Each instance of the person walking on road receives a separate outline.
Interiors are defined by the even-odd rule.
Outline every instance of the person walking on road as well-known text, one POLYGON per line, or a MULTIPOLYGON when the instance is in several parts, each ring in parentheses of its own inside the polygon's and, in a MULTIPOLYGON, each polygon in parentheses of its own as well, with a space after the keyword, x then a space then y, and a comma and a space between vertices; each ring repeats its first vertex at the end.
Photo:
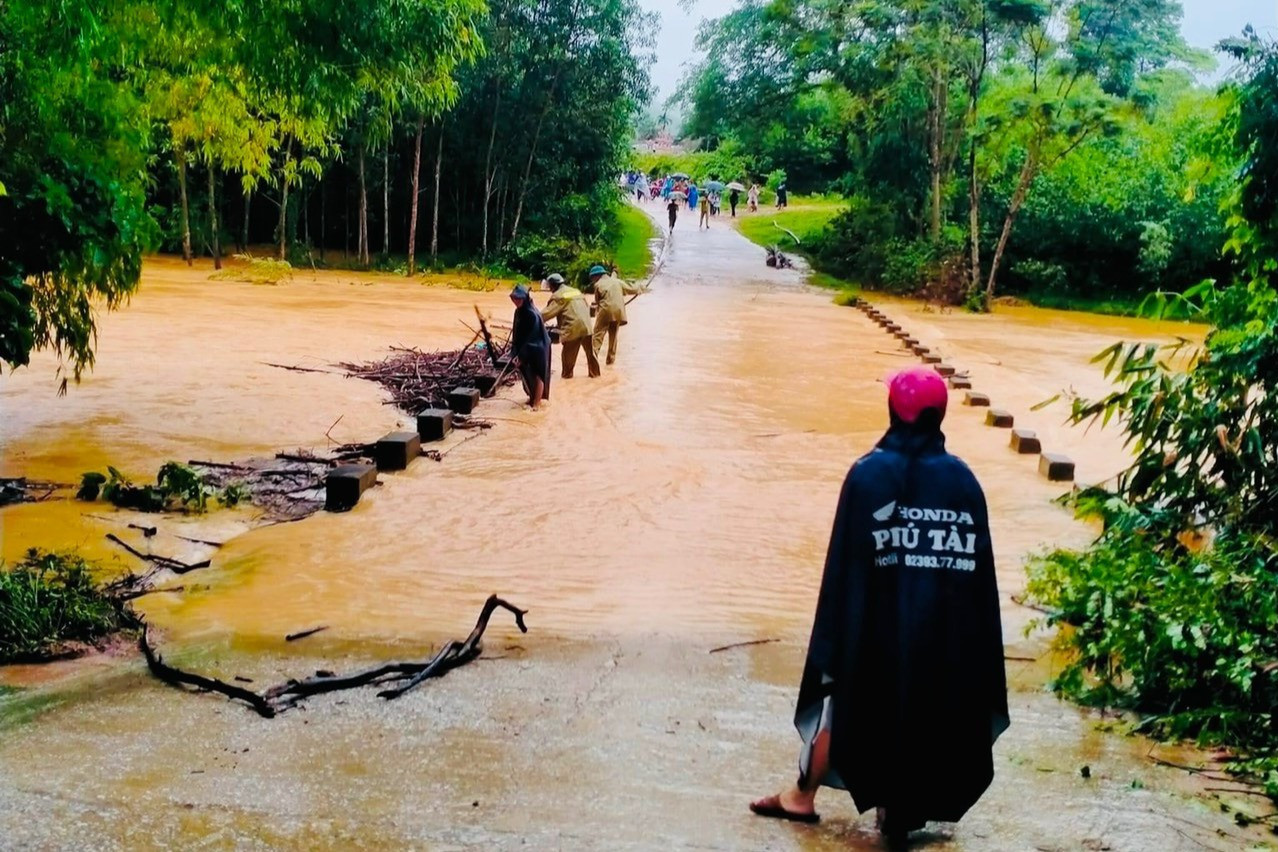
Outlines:
POLYGON ((597 361, 605 337, 609 338, 605 364, 611 365, 615 363, 617 350, 617 339, 619 328, 628 323, 626 312, 626 296, 647 292, 647 288, 633 285, 607 273, 603 266, 597 265, 590 268, 589 275, 594 291, 596 310, 593 329, 592 347, 597 361))
POLYGON ((667 208, 670 234, 672 234, 676 223, 679 209, 679 200, 674 198, 670 198, 667 204, 667 208))
POLYGON ((511 291, 510 298, 515 307, 510 351, 515 358, 526 389, 529 394, 529 405, 534 410, 538 409, 542 400, 549 399, 551 343, 542 316, 536 307, 526 286, 519 284, 511 291))
POLYGON ((786 182, 782 180, 777 187, 776 196, 776 206, 778 210, 786 209, 788 205, 788 190, 786 182))
POLYGON ((557 319, 562 351, 562 378, 572 379, 579 351, 585 346, 589 377, 598 377, 602 373, 594 353, 591 339, 592 331, 589 307, 581 291, 565 284, 563 277, 557 273, 549 276, 545 283, 553 293, 542 315, 543 321, 557 319))
POLYGON ((690 182, 687 189, 687 202, 690 211, 697 209, 699 194, 698 190, 695 184, 690 182))
POLYGON ((741 195, 737 189, 731 189, 729 197, 729 201, 731 217, 735 219, 736 213, 736 209, 741 195))
POLYGON ((794 720, 803 741, 796 785, 750 804, 757 815, 807 823, 819 821, 813 802, 821 785, 848 790, 860 812, 878 808, 879 826, 891 846, 905 845, 909 833, 929 820, 957 822, 987 789, 994 776, 992 744, 1009 725, 999 603, 987 507, 983 492, 968 466, 946 451, 941 426, 948 398, 944 380, 930 368, 916 366, 888 380, 889 428, 874 450, 856 461, 844 482, 835 518, 794 720))
POLYGON ((753 183, 748 192, 748 208, 750 212, 757 212, 758 208, 760 189, 757 183, 753 183))
POLYGON ((699 204, 700 217, 699 218, 699 231, 703 225, 708 230, 710 226, 710 205, 708 197, 703 194, 700 199, 699 204))

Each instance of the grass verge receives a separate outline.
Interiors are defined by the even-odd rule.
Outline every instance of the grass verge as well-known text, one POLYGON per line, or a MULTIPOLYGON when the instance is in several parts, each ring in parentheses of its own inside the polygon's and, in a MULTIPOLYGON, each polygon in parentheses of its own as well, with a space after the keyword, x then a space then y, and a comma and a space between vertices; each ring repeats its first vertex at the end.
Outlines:
POLYGON ((653 222, 646 213, 629 204, 621 204, 617 212, 617 228, 612 240, 615 259, 620 276, 627 279, 643 278, 651 268, 653 260, 650 242, 659 232, 653 222))
POLYGON ((77 644, 92 644, 126 625, 127 618, 119 603, 94 583, 89 563, 74 553, 56 553, 30 549, 22 561, 12 566, 0 565, 0 664, 48 659, 74 649, 77 644))

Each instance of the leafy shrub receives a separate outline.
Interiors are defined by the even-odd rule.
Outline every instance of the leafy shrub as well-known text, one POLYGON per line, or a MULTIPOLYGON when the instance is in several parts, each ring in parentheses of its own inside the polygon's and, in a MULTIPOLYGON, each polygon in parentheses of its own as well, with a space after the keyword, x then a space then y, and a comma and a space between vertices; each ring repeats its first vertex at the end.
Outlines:
POLYGON ((291 278, 293 273, 293 268, 289 261, 255 257, 249 254, 236 254, 233 258, 246 264, 245 266, 229 266, 210 276, 210 280, 226 280, 268 285, 274 285, 291 278))
POLYGON ((93 642, 123 626, 127 620, 119 605, 93 583, 89 563, 73 553, 53 553, 31 548, 22 561, 11 567, 0 565, 0 663, 42 658, 57 652, 64 642, 93 642))
POLYGON ((232 484, 219 494, 208 484, 203 475, 192 467, 171 461, 161 466, 154 485, 136 485, 114 467, 107 466, 108 476, 95 472, 85 472, 76 498, 87 501, 96 500, 99 495, 116 506, 150 512, 173 510, 201 513, 207 510, 209 497, 215 496, 223 506, 234 506, 248 495, 241 484, 232 484))
POLYGON ((1064 267, 1056 263, 1035 259, 1027 259, 1018 262, 1010 270, 1012 276, 1024 283, 1024 289, 1034 293, 1045 294, 1064 294, 1068 288, 1068 277, 1064 267))

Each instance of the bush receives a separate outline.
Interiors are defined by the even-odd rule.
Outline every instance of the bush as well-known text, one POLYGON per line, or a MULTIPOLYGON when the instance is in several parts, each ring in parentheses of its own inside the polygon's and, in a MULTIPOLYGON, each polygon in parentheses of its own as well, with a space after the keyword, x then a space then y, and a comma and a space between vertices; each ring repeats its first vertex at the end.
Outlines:
POLYGON ((242 485, 232 484, 220 494, 206 481, 205 477, 192 467, 171 461, 160 467, 155 485, 137 486, 111 465, 107 467, 108 475, 93 471, 82 474, 81 486, 76 496, 79 500, 94 501, 100 495, 115 506, 149 512, 176 510, 201 513, 207 510, 209 497, 217 496, 218 501, 225 506, 235 506, 246 494, 242 485))
POLYGON ((69 642, 94 642, 125 625, 128 621, 119 604, 93 583, 89 564, 79 556, 69 553, 54 553, 31 549, 22 561, 10 568, 0 564, 0 663, 42 659, 58 653, 69 642))
POLYGON ((235 254, 234 259, 247 265, 241 266, 229 266, 210 276, 210 280, 226 280, 260 284, 274 285, 291 278, 293 273, 293 268, 289 261, 255 257, 249 254, 235 254))

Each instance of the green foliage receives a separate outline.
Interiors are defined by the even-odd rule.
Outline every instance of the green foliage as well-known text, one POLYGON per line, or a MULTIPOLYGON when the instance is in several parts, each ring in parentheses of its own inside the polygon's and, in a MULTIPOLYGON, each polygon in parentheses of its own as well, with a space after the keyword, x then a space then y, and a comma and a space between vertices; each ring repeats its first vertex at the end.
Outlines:
POLYGON ((212 280, 225 280, 245 282, 255 284, 274 285, 292 278, 293 272, 292 264, 286 260, 277 260, 272 258, 256 257, 250 254, 236 254, 235 259, 245 265, 228 267, 210 276, 212 280))
POLYGON ((220 492, 207 483, 203 475, 190 466, 171 461, 161 466, 154 485, 136 485, 116 468, 108 465, 106 475, 96 472, 84 472, 77 499, 91 501, 102 498, 121 508, 130 508, 148 512, 177 511, 200 513, 207 511, 209 498, 215 496, 223 507, 234 507, 249 495, 243 484, 232 483, 220 492))
POLYGON ((619 275, 628 279, 636 279, 644 277, 650 269, 653 261, 651 241, 660 234, 653 222, 643 211, 629 204, 622 204, 617 208, 615 229, 609 236, 609 242, 615 249, 613 259, 619 275))
MULTIPOLYGON (((1277 242, 1264 204, 1247 204, 1250 183, 1242 182, 1229 247, 1243 259, 1235 282, 1220 288, 1208 280, 1178 298, 1160 294, 1148 301, 1154 310, 1189 306, 1213 326, 1202 346, 1117 343, 1096 357, 1118 388, 1100 400, 1074 400, 1070 418, 1076 423, 1118 421, 1136 457, 1111 492, 1089 489, 1071 500, 1081 513, 1101 518, 1105 531, 1090 549, 1050 553, 1031 565, 1030 593, 1054 612, 1048 623, 1066 625, 1057 642, 1072 655, 1056 686, 1074 697, 1132 707, 1146 716, 1145 726, 1158 733, 1226 745, 1241 753, 1238 769, 1260 779, 1278 797, 1278 732, 1273 715, 1278 699, 1278 297, 1274 288, 1277 242)), ((1278 150, 1278 110, 1271 110, 1266 123, 1252 124, 1252 115, 1237 114, 1239 154, 1250 169, 1278 150)), ((1237 99, 1240 105, 1266 99, 1278 65, 1278 49, 1261 46, 1237 99)))
POLYGON ((74 553, 54 553, 31 548, 21 562, 10 566, 0 564, 0 664, 43 658, 56 653, 69 642, 92 643, 125 625, 127 620, 117 603, 99 589, 93 582, 90 565, 74 553))

